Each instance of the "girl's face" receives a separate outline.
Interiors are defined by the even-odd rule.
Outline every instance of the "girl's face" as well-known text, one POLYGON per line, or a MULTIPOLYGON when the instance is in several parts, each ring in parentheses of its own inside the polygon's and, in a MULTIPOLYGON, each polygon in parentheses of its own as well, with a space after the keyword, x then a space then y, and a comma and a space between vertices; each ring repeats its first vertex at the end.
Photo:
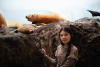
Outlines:
POLYGON ((61 40, 64 44, 68 44, 71 38, 71 37, 70 33, 66 32, 63 30, 60 32, 60 38, 61 40))

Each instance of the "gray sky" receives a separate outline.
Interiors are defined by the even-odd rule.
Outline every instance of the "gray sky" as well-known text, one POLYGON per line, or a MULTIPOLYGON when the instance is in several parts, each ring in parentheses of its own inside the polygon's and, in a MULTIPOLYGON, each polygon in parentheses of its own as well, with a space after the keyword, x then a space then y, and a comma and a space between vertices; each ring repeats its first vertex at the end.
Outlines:
POLYGON ((31 23, 27 21, 25 17, 27 15, 33 13, 33 14, 36 13, 45 13, 43 14, 47 13, 51 13, 54 12, 58 13, 62 16, 71 21, 74 21, 80 18, 87 17, 91 17, 91 14, 85 10, 89 10, 88 9, 100 12, 100 0, 0 0, 0 12, 3 14, 6 19, 10 20, 14 20, 18 21, 22 23, 31 23))

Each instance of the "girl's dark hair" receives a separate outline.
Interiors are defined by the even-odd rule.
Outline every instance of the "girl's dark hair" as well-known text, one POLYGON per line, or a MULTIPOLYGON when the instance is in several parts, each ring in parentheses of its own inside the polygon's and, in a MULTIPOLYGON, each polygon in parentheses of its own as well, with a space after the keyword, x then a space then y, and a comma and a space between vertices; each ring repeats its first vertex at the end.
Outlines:
MULTIPOLYGON (((71 37, 72 40, 72 32, 70 27, 68 26, 69 27, 65 26, 64 26, 60 29, 59 34, 59 38, 60 38, 60 34, 62 30, 66 32, 70 33, 71 37)), ((61 45, 65 45, 64 44, 61 40, 62 39, 60 39, 61 45)), ((71 43, 71 39, 70 42, 67 44, 70 45, 71 43)))
MULTIPOLYGON (((59 38, 60 38, 60 34, 62 30, 66 32, 70 33, 71 37, 70 42, 68 44, 68 50, 67 57, 69 55, 71 48, 72 41, 71 43, 72 39, 72 32, 70 27, 69 26, 67 27, 68 26, 64 26, 60 29, 59 34, 59 38)), ((60 41, 60 42, 63 47, 64 45, 64 44, 61 40, 61 38, 60 41)))

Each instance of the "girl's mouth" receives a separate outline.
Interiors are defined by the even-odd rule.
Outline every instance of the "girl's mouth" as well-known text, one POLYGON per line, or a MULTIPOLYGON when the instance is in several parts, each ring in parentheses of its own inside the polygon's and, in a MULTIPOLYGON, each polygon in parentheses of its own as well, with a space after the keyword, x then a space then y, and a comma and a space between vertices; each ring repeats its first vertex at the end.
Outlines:
POLYGON ((68 40, 63 40, 61 41, 66 42, 68 40))

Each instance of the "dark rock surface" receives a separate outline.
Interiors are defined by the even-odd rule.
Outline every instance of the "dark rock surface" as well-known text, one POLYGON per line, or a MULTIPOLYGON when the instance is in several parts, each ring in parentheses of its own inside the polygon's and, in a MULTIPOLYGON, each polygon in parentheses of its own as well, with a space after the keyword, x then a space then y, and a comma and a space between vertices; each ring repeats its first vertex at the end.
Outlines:
POLYGON ((41 50, 42 47, 46 49, 48 55, 54 58, 54 53, 56 49, 56 48, 59 44, 58 32, 62 26, 71 26, 72 32, 73 30, 73 35, 74 35, 72 40, 73 44, 77 46, 79 50, 79 60, 76 65, 78 67, 95 67, 100 66, 100 34, 100 21, 99 19, 89 18, 84 18, 77 20, 74 22, 68 22, 70 21, 63 22, 63 21, 46 25, 46 26, 41 27, 36 30, 31 34, 13 33, 15 32, 10 33, 10 31, 7 31, 6 34, 4 30, 4 34, 0 32, 0 66, 5 67, 19 67, 17 66, 26 67, 55 67, 47 61, 43 56, 40 50, 41 50))
POLYGON ((20 67, 18 66, 25 67, 40 67, 41 66, 42 67, 41 64, 43 65, 43 63, 41 62, 39 62, 42 61, 42 57, 41 53, 40 52, 37 48, 34 43, 33 38, 28 35, 26 35, 19 33, 10 33, 12 34, 0 35, 0 66, 5 67, 20 67), (40 60, 41 61, 38 61, 36 60, 40 60))

